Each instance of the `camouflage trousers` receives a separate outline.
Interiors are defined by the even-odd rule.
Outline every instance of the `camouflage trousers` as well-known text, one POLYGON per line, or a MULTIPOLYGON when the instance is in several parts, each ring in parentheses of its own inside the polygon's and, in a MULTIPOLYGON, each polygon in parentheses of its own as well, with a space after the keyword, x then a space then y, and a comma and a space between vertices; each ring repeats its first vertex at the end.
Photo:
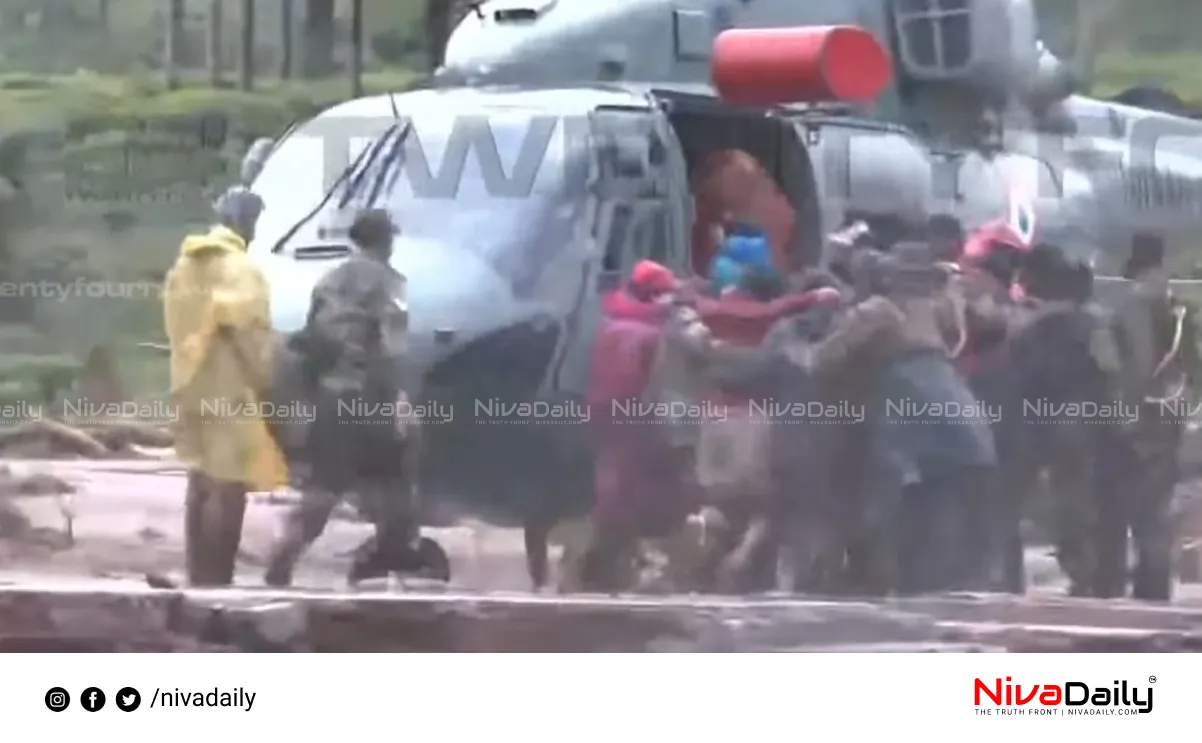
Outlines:
POLYGON ((1100 474, 1101 492, 1096 550, 1099 558, 1099 585, 1095 594, 1103 597, 1125 595, 1128 578, 1135 598, 1161 601, 1170 599, 1172 576, 1172 550, 1175 536, 1172 509, 1173 492, 1179 476, 1178 452, 1182 437, 1181 422, 1157 418, 1153 409, 1141 410, 1141 421, 1113 436, 1103 461, 1104 467, 1100 474), (1134 570, 1128 570, 1128 539, 1134 548, 1134 570))
POLYGON ((1097 547, 1102 528, 1103 494, 1099 486, 1099 464, 1104 461, 1103 444, 1106 427, 1080 424, 1026 425, 1000 434, 1001 474, 999 486, 990 493, 990 513, 993 580, 996 588, 1018 594, 1026 591, 1026 572, 1024 562, 1023 521, 1030 515, 1046 517, 1048 523, 1041 523, 1055 544, 1057 562, 1068 578, 1073 595, 1090 595, 1096 593, 1101 560, 1097 547))
POLYGON ((265 580, 268 585, 283 586, 291 584, 295 566, 308 547, 321 535, 337 507, 345 501, 353 504, 364 518, 372 524, 375 532, 372 538, 358 548, 349 575, 351 582, 377 574, 384 574, 410 562, 420 535, 418 519, 420 505, 416 485, 407 478, 362 481, 352 492, 337 492, 318 486, 302 475, 294 484, 300 492, 300 500, 290 507, 284 519, 282 532, 271 554, 265 580))

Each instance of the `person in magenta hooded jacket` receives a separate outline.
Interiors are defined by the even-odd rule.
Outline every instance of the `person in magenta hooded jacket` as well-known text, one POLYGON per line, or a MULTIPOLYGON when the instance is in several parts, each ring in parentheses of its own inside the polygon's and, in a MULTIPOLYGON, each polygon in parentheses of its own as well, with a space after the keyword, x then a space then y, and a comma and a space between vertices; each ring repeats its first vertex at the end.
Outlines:
POLYGON ((629 281, 603 297, 601 325, 594 348, 588 397, 594 456, 594 506, 591 517, 593 535, 583 570, 585 583, 597 589, 617 588, 617 562, 639 538, 665 535, 684 522, 693 505, 663 424, 641 403, 651 378, 664 325, 673 309, 669 300, 681 286, 669 269, 649 260, 637 264, 629 281))

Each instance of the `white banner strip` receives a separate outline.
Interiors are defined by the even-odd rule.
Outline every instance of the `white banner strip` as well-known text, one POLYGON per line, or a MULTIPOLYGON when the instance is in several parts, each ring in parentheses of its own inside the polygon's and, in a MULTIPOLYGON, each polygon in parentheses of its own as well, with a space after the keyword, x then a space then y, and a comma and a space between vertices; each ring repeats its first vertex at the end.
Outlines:
POLYGON ((127 655, 8 655, 3 662, 5 728, 15 734, 70 741, 76 735, 98 740, 151 741, 274 740, 285 734, 310 740, 397 739, 440 741, 505 740, 612 743, 616 740, 762 741, 916 735, 928 740, 1014 741, 1016 735, 1051 741, 1071 730, 1095 743, 1159 735, 1189 735, 1202 667, 1188 655, 831 654, 726 655, 444 655, 127 655))

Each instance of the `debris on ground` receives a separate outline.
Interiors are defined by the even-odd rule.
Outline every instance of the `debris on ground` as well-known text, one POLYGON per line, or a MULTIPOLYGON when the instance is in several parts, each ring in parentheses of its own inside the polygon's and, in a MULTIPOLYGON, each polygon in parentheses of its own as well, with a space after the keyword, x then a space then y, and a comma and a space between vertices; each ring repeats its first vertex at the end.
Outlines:
POLYGON ((45 472, 16 473, 8 466, 0 465, 0 497, 9 496, 33 496, 64 495, 76 492, 76 488, 70 483, 58 476, 45 472))
POLYGON ((145 579, 148 586, 152 588, 169 590, 178 588, 175 582, 169 578, 160 574, 154 573, 146 573, 145 579))
POLYGON ((74 545, 74 496, 76 489, 72 484, 52 474, 44 472, 19 473, 4 465, 0 465, 0 539, 33 543, 56 549, 68 548, 74 545), (19 498, 53 496, 64 521, 61 533, 33 527, 31 521, 19 506, 19 498))
POLYGON ((160 530, 147 526, 139 530, 138 535, 139 539, 145 542, 160 541, 165 540, 168 535, 160 530))
POLYGON ((169 449, 175 444, 171 432, 164 427, 144 423, 125 422, 107 425, 90 430, 89 433, 111 451, 117 452, 136 449, 155 450, 169 449))
POLYGON ((14 504, 7 499, 0 497, 0 539, 22 539, 30 533, 32 526, 30 519, 14 504))
POLYGON ((165 427, 135 422, 122 422, 87 428, 77 427, 52 419, 31 420, 0 431, 0 457, 11 459, 133 459, 162 458, 173 444, 172 434, 165 427))

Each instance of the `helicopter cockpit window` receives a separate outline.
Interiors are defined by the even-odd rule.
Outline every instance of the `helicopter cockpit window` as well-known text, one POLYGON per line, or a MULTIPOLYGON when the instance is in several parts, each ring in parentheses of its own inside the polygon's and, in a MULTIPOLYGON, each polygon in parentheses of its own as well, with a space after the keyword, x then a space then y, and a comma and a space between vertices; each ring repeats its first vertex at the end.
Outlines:
POLYGON ((264 209, 258 224, 255 248, 273 245, 299 223, 305 222, 318 204, 330 194, 337 178, 344 171, 350 171, 339 187, 347 186, 377 148, 382 149, 386 138, 381 136, 397 127, 395 121, 380 117, 363 119, 360 135, 348 139, 341 161, 330 163, 331 150, 328 137, 329 119, 318 116, 294 128, 279 141, 267 157, 253 183, 252 190, 264 199, 264 209))
POLYGON ((369 205, 386 205, 399 225, 402 235, 435 249, 461 251, 465 259, 486 261, 520 293, 530 289, 562 248, 572 241, 574 228, 584 208, 583 192, 587 169, 586 155, 562 129, 563 123, 557 123, 529 183, 517 183, 517 160, 528 155, 537 113, 512 109, 486 110, 489 137, 476 137, 464 142, 456 130, 456 120, 462 113, 453 110, 428 112, 414 117, 404 157, 387 160, 388 171, 377 175, 386 184, 369 205), (480 149, 495 146, 496 158, 480 149), (505 173, 494 172, 498 159, 505 173), (428 168, 427 173, 415 174, 414 168, 428 168))
POLYGON ((971 22, 971 0, 894 0, 892 7, 900 55, 906 66, 916 73, 942 76, 965 71, 972 59, 971 22))

